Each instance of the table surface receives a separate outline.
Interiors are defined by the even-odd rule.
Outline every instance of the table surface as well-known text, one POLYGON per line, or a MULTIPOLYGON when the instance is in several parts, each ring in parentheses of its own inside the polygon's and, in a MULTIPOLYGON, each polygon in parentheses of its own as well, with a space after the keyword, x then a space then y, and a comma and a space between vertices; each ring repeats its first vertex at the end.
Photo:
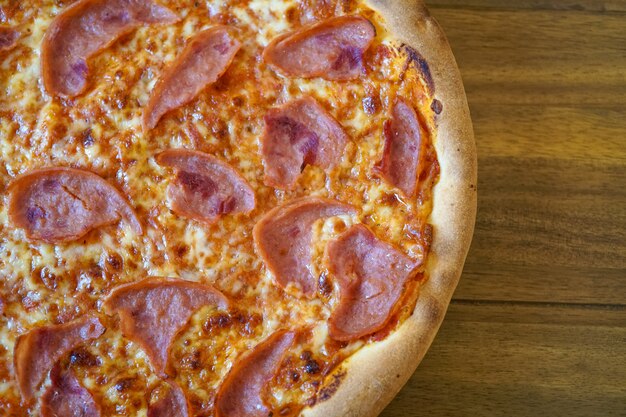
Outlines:
POLYGON ((446 33, 463 75, 474 126, 479 160, 478 211, 475 235, 459 286, 438 336, 414 376, 383 413, 383 417, 444 416, 626 416, 626 0, 592 0, 432 0, 426 2, 446 33))

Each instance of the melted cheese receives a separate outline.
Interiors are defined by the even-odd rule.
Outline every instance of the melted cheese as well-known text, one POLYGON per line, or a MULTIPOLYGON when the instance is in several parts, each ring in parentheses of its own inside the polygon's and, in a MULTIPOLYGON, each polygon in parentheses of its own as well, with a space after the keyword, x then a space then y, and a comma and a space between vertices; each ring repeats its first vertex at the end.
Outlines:
MULTIPOLYGON (((425 256, 423 237, 407 234, 406 227, 419 230, 430 210, 428 204, 406 204, 393 198, 395 190, 371 175, 373 164, 380 158, 385 107, 397 92, 422 104, 420 109, 427 120, 433 119, 418 75, 399 76, 405 63, 393 52, 376 62, 367 79, 336 83, 319 79, 285 79, 273 73, 259 58, 263 48, 273 37, 327 14, 360 12, 374 20, 380 18, 354 1, 332 10, 291 1, 190 1, 176 0, 166 4, 182 18, 176 25, 140 27, 91 59, 88 92, 72 100, 51 99, 42 89, 39 50, 47 26, 69 1, 55 2, 32 1, 22 3, 19 9, 4 10, 10 24, 19 24, 26 33, 15 49, 0 56, 0 180, 3 190, 15 176, 42 166, 70 166, 88 169, 107 179, 127 196, 147 230, 139 237, 123 224, 99 228, 76 242, 54 245, 27 241, 22 230, 14 228, 8 220, 5 198, 0 208, 0 296, 6 307, 0 322, 0 409, 12 407, 20 415, 37 415, 37 408, 22 406, 12 372, 12 351, 18 335, 40 325, 65 322, 86 313, 99 312, 103 298, 117 285, 149 276, 169 276, 213 284, 237 303, 225 326, 209 326, 220 313, 210 309, 201 309, 175 343, 170 356, 177 373, 176 379, 190 398, 195 413, 210 412, 214 391, 238 357, 278 328, 308 328, 310 341, 296 347, 287 369, 273 381, 271 405, 293 415, 315 393, 323 374, 302 372, 303 363, 314 359, 322 367, 334 360, 332 355, 347 356, 362 345, 362 341, 341 348, 329 339, 326 321, 336 298, 298 299, 297 290, 280 290, 255 251, 251 233, 253 225, 268 209, 298 196, 317 195, 345 201, 360 209, 356 217, 342 216, 318 222, 314 228, 312 271, 316 277, 324 272, 323 260, 325 244, 352 223, 364 222, 378 235, 418 258, 425 256), (263 184, 263 167, 258 150, 264 110, 305 94, 313 95, 341 122, 351 139, 342 162, 327 176, 320 168, 308 166, 292 192, 277 191, 263 184), (255 189, 258 207, 249 215, 227 216, 209 226, 177 216, 168 208, 166 191, 172 172, 157 165, 153 156, 161 150, 180 147, 195 148, 215 155, 235 167, 255 189), (154 131, 142 132, 141 113, 160 74, 173 61, 191 35, 214 24, 230 24, 238 28, 237 37, 244 43, 232 66, 216 85, 206 88, 193 102, 164 116, 154 131), (373 113, 367 113, 362 103, 367 99, 380 103, 373 113), (299 379, 284 385, 289 372, 299 373, 299 379), (312 352, 313 359, 300 359, 304 351, 312 352)), ((100 313, 108 328, 106 334, 84 348, 101 362, 99 366, 73 365, 80 380, 101 399, 104 415, 146 416, 146 394, 160 385, 141 349, 121 336, 118 320, 100 313)), ((375 46, 386 45, 392 51, 393 42, 378 24, 375 46)))

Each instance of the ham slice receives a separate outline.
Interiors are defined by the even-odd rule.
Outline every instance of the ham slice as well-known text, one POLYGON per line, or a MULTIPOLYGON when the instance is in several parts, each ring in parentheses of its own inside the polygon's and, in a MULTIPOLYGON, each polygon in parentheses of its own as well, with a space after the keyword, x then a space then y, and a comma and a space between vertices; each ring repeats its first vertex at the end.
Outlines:
POLYGON ((317 278, 310 272, 311 254, 312 225, 316 220, 341 215, 348 215, 355 214, 355 210, 352 206, 333 200, 314 197, 306 197, 291 201, 268 212, 255 226, 253 232, 255 243, 268 269, 274 274, 276 282, 284 288, 291 284, 297 285, 305 296, 310 297, 314 295, 317 287, 317 278))
POLYGON ((336 278, 340 291, 338 303, 329 319, 329 333, 332 338, 341 341, 351 341, 378 331, 386 325, 394 312, 403 292, 417 265, 415 261, 389 244, 379 239, 364 225, 355 225, 339 236, 337 240, 330 242, 327 248, 328 271, 336 278))
POLYGON ((122 36, 143 25, 150 24, 164 24, 176 22, 178 18, 172 11, 149 0, 80 0, 66 9, 53 20, 45 34, 41 50, 41 60, 44 85, 49 94, 72 97, 81 94, 86 89, 88 73, 87 60, 122 36))
POLYGON ((0 52, 12 49, 16 44, 20 36, 20 32, 14 28, 6 26, 0 26, 0 52))
POLYGON ((25 230, 26 236, 30 239, 53 243, 60 243, 79 239, 91 230, 105 225, 113 224, 123 217, 137 234, 142 234, 142 227, 134 211, 120 192, 102 178, 88 171, 69 168, 46 168, 30 172, 16 178, 9 186, 8 212, 11 223, 25 230))
POLYGON ((227 26, 215 26, 198 33, 189 40, 186 46, 168 70, 162 75, 152 93, 144 112, 143 120, 144 130, 153 129, 164 114, 187 103, 197 96, 200 91, 208 85, 213 83, 228 69, 241 45, 239 41, 232 37, 227 26))
POLYGON ((334 167, 341 159, 345 147, 348 141, 348 137, 339 123, 312 97, 307 96, 290 102, 281 107, 269 110, 264 118, 265 128, 261 141, 261 151, 263 158, 265 170, 265 181, 268 185, 284 189, 291 189, 307 163, 327 169, 334 167))
POLYGON ((169 388, 166 394, 154 403, 149 406, 147 414, 148 417, 188 417, 190 416, 188 404, 185 396, 181 388, 173 382, 168 382, 169 388))
POLYGON ((156 160, 161 165, 176 169, 176 178, 168 187, 168 196, 172 210, 180 215, 208 223, 214 222, 221 216, 226 214, 247 213, 253 210, 255 206, 255 193, 245 179, 231 166, 215 157, 201 152, 183 149, 169 149, 157 155, 156 160))
POLYGON ((260 343, 251 351, 235 363, 218 390, 215 403, 216 417, 267 417, 271 411, 263 399, 263 392, 267 384, 277 372, 285 355, 295 339, 295 333, 291 331, 278 330, 260 343))
POLYGON ((151 277, 138 282, 122 285, 114 289, 105 301, 104 306, 105 311, 110 314, 117 313, 120 317, 122 333, 128 338, 137 343, 146 353, 150 359, 154 371, 163 378, 168 377, 167 363, 171 344, 189 320, 193 313, 201 307, 209 305, 224 309, 228 308, 228 302, 224 295, 212 286, 173 278, 157 278, 151 277))
POLYGON ((71 370, 62 370, 58 363, 53 368, 50 374, 51 384, 42 397, 41 402, 41 417, 101 417, 100 409, 92 395, 78 380, 71 370))
POLYGON ((401 191, 404 196, 409 198, 415 196, 418 178, 418 173, 422 152, 422 145, 419 120, 416 112, 412 106, 402 98, 398 98, 393 105, 390 117, 384 124, 384 133, 385 143, 382 157, 375 167, 373 171, 387 182, 401 191))
POLYGON ((66 353, 89 340, 99 337, 105 330, 98 318, 86 316, 65 324, 47 326, 36 328, 18 338, 14 350, 14 367, 19 389, 25 401, 29 402, 54 364, 66 353))
POLYGON ((355 15, 331 18, 311 26, 306 26, 293 32, 284 34, 271 41, 264 51, 263 56, 266 63, 281 75, 288 77, 301 77, 305 78, 320 77, 329 80, 347 80, 354 79, 364 72, 363 63, 363 55, 370 45, 376 35, 376 31, 372 23, 363 17, 355 15))

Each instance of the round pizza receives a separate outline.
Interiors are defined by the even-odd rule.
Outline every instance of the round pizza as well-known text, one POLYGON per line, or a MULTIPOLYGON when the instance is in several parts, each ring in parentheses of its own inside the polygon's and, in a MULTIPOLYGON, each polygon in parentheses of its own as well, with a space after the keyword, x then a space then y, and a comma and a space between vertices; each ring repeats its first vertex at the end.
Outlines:
POLYGON ((410 376, 428 348, 442 320, 460 274, 472 234, 476 201, 476 165, 473 135, 461 79, 444 35, 419 0, 31 0, 0 2, 0 415, 5 416, 177 416, 369 416, 378 414, 410 376))

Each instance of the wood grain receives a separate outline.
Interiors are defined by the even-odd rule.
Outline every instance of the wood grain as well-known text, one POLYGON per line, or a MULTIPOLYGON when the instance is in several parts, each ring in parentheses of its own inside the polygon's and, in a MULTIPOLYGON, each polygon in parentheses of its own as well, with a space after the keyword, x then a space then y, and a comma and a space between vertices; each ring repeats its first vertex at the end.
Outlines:
POLYGON ((624 303, 626 268, 626 58, 626 14, 605 16, 597 13, 536 10, 483 11, 441 8, 432 11, 447 33, 463 74, 474 123, 479 157, 479 210, 475 237, 463 279, 456 294, 458 298, 583 303, 624 303), (591 28, 581 38, 581 26, 591 28))
POLYGON ((574 0, 523 0, 512 2, 493 0, 433 0, 427 2, 448 37, 463 76, 475 130, 479 160, 479 205, 475 235, 460 284, 439 335, 412 379, 382 415, 386 417, 419 416, 626 416, 626 1, 574 0))
POLYGON ((626 101, 626 26, 624 13, 616 14, 539 10, 505 10, 447 9, 432 9, 433 14, 444 28, 460 67, 471 105, 492 104, 563 105, 586 108, 596 106, 622 108, 626 101))
POLYGON ((452 304, 448 315, 430 351, 406 387, 383 413, 381 417, 410 416, 623 416, 626 411, 626 368, 623 361, 626 356, 626 329, 623 324, 626 319, 623 309, 616 314, 613 310, 587 312, 587 308, 564 308, 552 306, 514 306, 502 304, 495 306, 452 304))
POLYGON ((514 2, 507 2, 500 0, 429 0, 427 3, 431 9, 439 8, 482 9, 517 10, 521 9, 542 10, 557 10, 584 11, 608 13, 615 12, 622 12, 626 11, 626 1, 622 0, 613 0, 611 1, 603 0, 517 0, 514 2))

